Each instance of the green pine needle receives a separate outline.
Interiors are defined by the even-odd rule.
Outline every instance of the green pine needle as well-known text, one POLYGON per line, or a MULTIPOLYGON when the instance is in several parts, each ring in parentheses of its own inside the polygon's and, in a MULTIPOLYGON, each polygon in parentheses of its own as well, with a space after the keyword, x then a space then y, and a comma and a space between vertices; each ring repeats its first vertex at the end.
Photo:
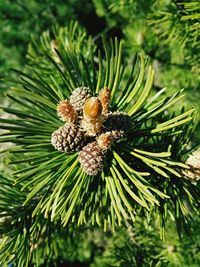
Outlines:
POLYGON ((154 71, 142 54, 136 56, 130 69, 130 62, 125 60, 122 50, 122 43, 115 39, 108 42, 103 37, 103 51, 96 51, 96 47, 88 36, 81 36, 77 24, 70 26, 68 30, 57 30, 60 46, 53 55, 50 49, 51 38, 48 32, 41 37, 41 44, 34 43, 34 49, 30 47, 29 53, 31 66, 27 73, 15 71, 18 78, 13 81, 13 88, 8 92, 8 96, 13 102, 12 108, 2 107, 3 111, 10 114, 9 118, 0 120, 1 128, 6 130, 0 137, 0 142, 11 142, 17 145, 16 150, 12 148, 10 152, 10 163, 17 167, 15 174, 15 186, 20 186, 26 197, 23 202, 24 208, 35 202, 31 215, 33 218, 43 216, 52 223, 61 220, 62 225, 66 227, 70 222, 80 225, 88 223, 92 225, 96 224, 106 230, 110 225, 113 230, 130 219, 134 223, 135 217, 141 214, 159 214, 162 222, 163 216, 163 205, 169 205, 170 212, 174 213, 176 218, 183 216, 186 222, 191 211, 185 205, 178 188, 186 187, 188 191, 184 191, 186 198, 196 211, 195 197, 191 198, 194 193, 189 191, 193 186, 182 178, 181 169, 187 166, 174 157, 173 151, 173 140, 181 140, 180 145, 184 143, 184 136, 188 136, 188 131, 184 132, 185 127, 191 128, 193 123, 193 109, 176 115, 169 113, 169 108, 182 98, 181 92, 174 95, 170 98, 160 99, 164 89, 150 97, 150 92, 153 86, 154 71), (127 140, 117 143, 108 151, 104 169, 102 173, 94 177, 86 175, 81 168, 77 158, 77 153, 66 154, 56 151, 51 144, 51 134, 63 124, 57 116, 56 108, 59 101, 68 98, 73 90, 80 86, 89 87, 92 95, 96 95, 102 87, 108 86, 111 92, 111 111, 125 111, 131 118, 132 124, 127 140), (172 208, 174 202, 177 206, 172 208), (38 57, 43 57, 40 62, 38 57), (176 214, 178 210, 181 215, 176 214))

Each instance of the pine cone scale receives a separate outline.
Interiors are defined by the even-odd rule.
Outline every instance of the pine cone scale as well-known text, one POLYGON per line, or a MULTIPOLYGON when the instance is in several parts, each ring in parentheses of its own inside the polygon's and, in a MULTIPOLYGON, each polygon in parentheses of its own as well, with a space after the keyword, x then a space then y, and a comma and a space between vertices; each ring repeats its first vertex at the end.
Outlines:
POLYGON ((80 150, 84 145, 85 141, 84 134, 82 131, 81 132, 77 125, 71 124, 66 124, 62 127, 61 127, 52 134, 51 142, 54 147, 58 150, 62 152, 72 152, 80 150))
POLYGON ((79 87, 77 88, 73 91, 71 96, 70 97, 70 102, 76 111, 82 113, 82 110, 86 100, 90 97, 90 93, 89 88, 85 87, 79 87))
POLYGON ((103 152, 96 141, 95 141, 91 143, 90 143, 84 147, 83 148, 79 153, 79 160, 82 167, 87 174, 93 176, 93 175, 97 175, 103 168, 103 164, 105 153, 103 153, 103 152))

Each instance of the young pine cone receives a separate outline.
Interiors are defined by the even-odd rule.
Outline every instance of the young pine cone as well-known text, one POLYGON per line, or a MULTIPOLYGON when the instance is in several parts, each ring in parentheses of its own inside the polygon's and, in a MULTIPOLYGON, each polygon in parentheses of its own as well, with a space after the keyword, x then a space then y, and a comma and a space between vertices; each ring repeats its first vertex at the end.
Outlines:
POLYGON ((124 112, 115 112, 113 113, 109 113, 106 117, 105 121, 103 124, 105 131, 110 131, 115 139, 119 139, 124 138, 130 129, 131 125, 131 120, 129 116, 124 112))
POLYGON ((90 96, 90 92, 89 88, 85 87, 79 87, 75 89, 72 93, 70 97, 70 102, 76 111, 82 113, 83 107, 85 103, 85 102, 90 96))
POLYGON ((111 146, 113 142, 113 136, 111 132, 105 132, 107 133, 103 133, 96 138, 98 144, 101 149, 105 151, 109 149, 111 146))
POLYGON ((72 152, 80 150, 84 145, 85 141, 84 132, 79 129, 77 125, 73 124, 66 123, 63 127, 61 127, 52 134, 51 138, 51 142, 54 147, 59 151, 66 152, 72 152))
POLYGON ((103 163, 105 156, 105 152, 100 148, 99 144, 95 141, 91 143, 90 143, 83 147, 79 154, 78 158, 82 168, 88 175, 94 176, 101 172, 103 168, 103 163))
POLYGON ((87 99, 84 105, 83 110, 83 119, 81 123, 81 126, 86 133, 87 136, 95 136, 99 133, 101 132, 103 118, 102 113, 102 105, 98 97, 89 97, 91 98, 87 99))
POLYGON ((101 90, 99 94, 99 98, 101 102, 103 110, 102 112, 103 114, 107 114, 109 112, 110 96, 110 89, 109 91, 108 87, 106 87, 102 89, 101 90))
POLYGON ((70 123, 75 123, 76 119, 77 119, 77 115, 75 110, 74 109, 74 108, 71 103, 67 100, 64 100, 60 102, 57 107, 57 113, 60 118, 62 121, 66 121, 70 123))

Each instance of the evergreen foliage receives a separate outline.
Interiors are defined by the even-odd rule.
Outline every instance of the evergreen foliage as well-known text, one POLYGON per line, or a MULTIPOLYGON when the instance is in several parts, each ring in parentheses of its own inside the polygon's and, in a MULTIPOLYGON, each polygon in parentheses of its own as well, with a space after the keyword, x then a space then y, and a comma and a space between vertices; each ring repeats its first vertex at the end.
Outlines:
MULTIPOLYGON (((1 129, 6 130, 1 135, 0 142, 10 142, 16 144, 10 150, 8 157, 14 172, 11 180, 1 177, 2 191, 10 190, 2 198, 1 215, 4 221, 1 227, 1 234, 3 238, 0 255, 2 264, 14 261, 17 266, 29 266, 31 262, 37 265, 48 264, 46 260, 47 254, 52 261, 58 256, 65 257, 56 250, 63 250, 59 237, 68 229, 73 229, 75 225, 98 226, 105 231, 114 231, 121 226, 129 224, 133 225, 140 218, 147 222, 157 219, 160 223, 161 235, 164 239, 165 225, 169 215, 175 220, 180 233, 182 226, 187 230, 192 217, 198 212, 198 187, 183 177, 182 170, 189 168, 181 158, 187 151, 187 145, 194 127, 193 109, 176 113, 169 113, 171 107, 184 97, 181 91, 167 98, 161 97, 165 89, 151 94, 154 77, 154 71, 148 60, 141 53, 128 60, 122 52, 122 43, 116 39, 107 41, 103 37, 103 50, 97 50, 91 39, 86 34, 82 34, 77 24, 73 23, 66 29, 57 30, 58 35, 54 34, 53 39, 58 40, 58 48, 52 52, 50 34, 45 32, 39 42, 34 42, 29 49, 30 65, 26 72, 14 70, 18 78, 11 79, 12 88, 7 92, 7 97, 11 99, 12 107, 2 107, 3 111, 12 116, 8 118, 1 118, 1 129), (74 89, 80 86, 90 87, 91 94, 95 96, 101 88, 108 86, 111 93, 111 111, 124 111, 131 117, 131 131, 125 140, 115 144, 107 153, 106 163, 102 172, 96 176, 88 176, 81 168, 77 158, 77 153, 65 154, 56 151, 51 144, 51 135, 62 123, 57 116, 56 107, 60 100, 68 99, 74 89)), ((133 262, 137 266, 136 257, 133 262)), ((67 236, 71 237, 67 230, 67 236)), ((123 256, 121 260, 123 265, 123 256)))
MULTIPOLYGON (((1 49, 0 84, 1 97, 0 136, 0 266, 88 266, 92 267, 167 266, 200 266, 199 241, 199 185, 197 179, 192 178, 193 165, 188 165, 187 157, 199 147, 199 48, 199 28, 200 6, 199 0, 181 1, 106 0, 76 1, 49 0, 13 1, 0 1, 1 49), (88 87, 92 96, 98 97, 102 88, 108 87, 111 93, 110 114, 125 114, 131 120, 128 134, 114 142, 106 152, 102 171, 94 176, 86 174, 80 164, 77 152, 60 153, 51 145, 51 134, 64 125, 58 116, 58 104, 65 100, 69 100, 76 87, 88 87), (108 38, 116 34, 119 38, 108 38), (9 66, 13 68, 7 76, 9 66), (80 20, 70 22, 71 18, 80 20), (192 177, 186 176, 189 171, 192 177), (68 23, 67 27, 59 27, 68 23), (101 32, 106 33, 102 38, 101 32)), ((194 153, 195 166, 200 164, 194 153)))
POLYGON ((108 27, 117 27, 121 29, 125 39, 125 47, 129 54, 143 50, 153 60, 153 64, 156 70, 156 74, 155 85, 159 88, 168 87, 166 97, 175 92, 179 88, 185 88, 186 97, 183 105, 188 107, 193 106, 199 111, 199 106, 194 99, 199 98, 199 64, 198 60, 199 48, 199 24, 198 19, 192 19, 198 15, 199 1, 175 1, 171 0, 155 1, 138 1, 140 0, 115 1, 93 0, 97 11, 98 15, 106 18, 108 27), (191 89, 193 92, 191 95, 191 89))
POLYGON ((33 33, 35 34, 39 34, 43 31, 49 28, 50 25, 58 23, 64 23, 65 20, 67 20, 67 16, 71 15, 75 13, 75 7, 76 1, 72 0, 68 1, 69 5, 66 5, 65 1, 61 0, 55 1, 49 0, 41 2, 37 0, 27 1, 28 0, 22 1, 0 0, 0 16, 1 38, 1 60, 0 58, 1 66, 1 71, 4 71, 9 68, 14 66, 21 67, 25 62, 25 57, 28 43, 30 42, 30 37, 33 33))
POLYGON ((169 1, 169 4, 166 4, 165 1, 160 2, 156 3, 153 10, 160 10, 153 13, 150 17, 149 21, 150 25, 153 25, 154 30, 166 43, 170 43, 170 45, 175 45, 179 44, 181 50, 182 48, 186 60, 185 64, 189 63, 193 66, 193 70, 199 72, 200 63, 199 60, 198 53, 200 50, 199 41, 200 43, 200 27, 199 23, 200 13, 200 1, 186 1, 188 2, 180 1, 169 1))

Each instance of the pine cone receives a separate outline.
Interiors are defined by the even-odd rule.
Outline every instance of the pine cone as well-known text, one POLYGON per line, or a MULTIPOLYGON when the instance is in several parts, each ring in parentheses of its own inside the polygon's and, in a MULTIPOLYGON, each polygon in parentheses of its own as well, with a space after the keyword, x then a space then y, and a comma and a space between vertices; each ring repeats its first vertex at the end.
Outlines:
POLYGON ((200 148, 196 150, 188 157, 188 158, 186 162, 186 164, 187 164, 191 167, 197 169, 199 169, 200 171, 200 148))
POLYGON ((79 129, 77 125, 73 124, 69 124, 67 123, 62 127, 61 127, 52 134, 51 141, 52 144, 55 148, 56 149, 63 152, 72 152, 80 150, 84 145, 85 140, 84 133, 84 132, 79 129))
POLYGON ((79 87, 75 89, 72 93, 70 97, 70 101, 74 108, 77 112, 81 112, 82 114, 83 107, 85 103, 85 102, 90 96, 90 92, 89 88, 85 87, 79 87))
POLYGON ((186 179, 188 179, 192 181, 196 181, 200 180, 200 148, 199 148, 190 155, 186 161, 186 164, 191 168, 187 170, 187 169, 183 171, 183 173, 186 179))
POLYGON ((83 147, 81 151, 79 152, 79 156, 78 158, 83 169, 88 175, 94 176, 101 172, 103 168, 103 163, 105 155, 105 154, 96 141, 90 143, 83 147))
POLYGON ((131 125, 131 120, 129 116, 124 112, 115 112, 113 113, 109 113, 106 117, 105 121, 103 124, 105 131, 109 131, 112 132, 113 136, 115 139, 119 139, 124 138, 130 129, 131 125))
POLYGON ((198 169, 191 168, 189 169, 183 170, 182 172, 184 176, 184 178, 193 182, 195 182, 199 180, 200 180, 200 170, 198 169))

